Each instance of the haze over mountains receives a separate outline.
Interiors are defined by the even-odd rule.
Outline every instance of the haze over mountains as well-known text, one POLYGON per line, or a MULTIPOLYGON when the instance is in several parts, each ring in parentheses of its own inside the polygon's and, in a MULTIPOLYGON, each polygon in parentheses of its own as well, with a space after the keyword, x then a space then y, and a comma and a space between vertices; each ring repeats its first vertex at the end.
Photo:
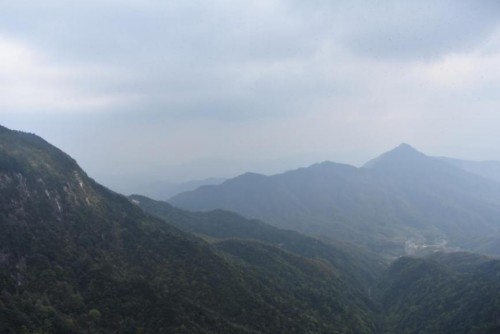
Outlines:
MULTIPOLYGON (((359 238, 359 242, 346 238, 343 242, 321 239, 282 229, 226 211, 190 212, 138 195, 127 198, 109 190, 90 179, 71 157, 35 135, 10 130, 0 126, 0 332, 5 333, 303 333, 498 333, 500 326, 498 307, 500 303, 500 261, 479 255, 462 253, 434 253, 422 258, 401 258, 388 264, 388 256, 400 252, 396 239, 375 239, 381 233, 365 236, 353 227, 367 228, 371 221, 365 212, 358 215, 357 225, 349 227, 346 220, 340 226, 316 226, 326 232, 337 230, 359 238)), ((376 206, 386 202, 400 206, 400 216, 395 216, 387 226, 376 220, 371 228, 395 229, 394 235, 410 232, 423 234, 434 228, 451 234, 452 228, 446 224, 413 224, 395 219, 405 217, 402 210, 428 204, 432 200, 453 200, 462 205, 460 214, 469 212, 485 219, 473 228, 496 231, 496 224, 486 224, 490 208, 496 207, 494 197, 487 204, 482 196, 497 194, 497 184, 417 152, 406 144, 359 168, 327 162, 273 177, 249 174, 225 182, 220 188, 231 186, 230 190, 252 188, 246 200, 251 203, 271 195, 275 206, 285 197, 288 210, 305 215, 307 209, 313 222, 314 209, 320 209, 333 198, 344 201, 334 204, 346 214, 366 203, 368 212, 376 217, 376 206), (371 196, 380 196, 379 190, 389 187, 386 196, 376 203, 371 196), (322 190, 323 201, 318 201, 317 188, 322 190), (421 201, 405 206, 414 196, 421 201), (307 192, 300 198, 299 188, 307 192), (417 196, 429 196, 428 202, 417 196)), ((206 186, 197 190, 214 189, 218 186, 206 186)), ((457 226, 467 228, 465 219, 457 226)))
POLYGON ((474 161, 458 159, 442 157, 437 158, 441 160, 465 170, 472 173, 500 182, 500 161, 474 161))
MULTIPOLYGON (((151 198, 161 200, 166 200, 171 197, 180 193, 197 189, 198 187, 206 185, 218 185, 226 180, 222 178, 218 178, 213 177, 200 180, 194 180, 183 182, 177 182, 159 181, 136 184, 136 185, 126 187, 126 189, 134 188, 134 192, 151 198)), ((128 193, 124 191, 119 191, 120 187, 116 187, 118 192, 123 193, 128 193)))
MULTIPOLYGON (((485 256, 458 252, 446 253, 432 251, 431 255, 421 258, 398 258, 380 277, 383 264, 377 254, 362 253, 345 245, 327 243, 290 231, 274 228, 262 222, 249 220, 232 213, 219 210, 202 213, 193 213, 180 210, 164 202, 156 201, 133 194, 132 201, 148 212, 175 224, 185 230, 214 240, 235 240, 256 240, 277 246, 281 249, 313 259, 321 259, 339 269, 337 273, 365 287, 370 298, 379 303, 380 326, 376 333, 491 333, 497 333, 500 329, 498 307, 500 300, 500 282, 497 277, 500 273, 500 260, 492 260, 485 256)), ((266 262, 261 259, 257 262, 261 265, 266 262)), ((267 267, 268 272, 276 269, 267 267)))
POLYGON ((370 161, 360 168, 331 162, 325 162, 276 175, 268 176, 248 173, 227 181, 217 186, 206 186, 175 196, 168 201, 181 208, 192 210, 210 210, 220 208, 237 212, 247 217, 258 218, 282 228, 294 229, 307 234, 348 241, 388 255, 402 255, 406 242, 412 242, 416 247, 446 243, 451 246, 492 254, 500 254, 499 236, 500 228, 500 183, 480 176, 441 159, 429 157, 405 143, 370 161))
POLYGON ((344 1, 315 0, 201 1, 169 0, 36 1, 0 1, 0 334, 500 334, 500 17, 500 0, 344 1))
MULTIPOLYGON (((367 298, 366 290, 341 268, 287 252, 271 245, 252 242, 227 241, 211 245, 145 213, 125 197, 112 192, 96 183, 67 155, 35 135, 12 131, 0 126, 0 225, 0 332, 5 333, 142 333, 329 333, 337 331, 376 333, 378 325, 376 305, 367 298)), ((350 268, 358 265, 347 263, 350 268)))

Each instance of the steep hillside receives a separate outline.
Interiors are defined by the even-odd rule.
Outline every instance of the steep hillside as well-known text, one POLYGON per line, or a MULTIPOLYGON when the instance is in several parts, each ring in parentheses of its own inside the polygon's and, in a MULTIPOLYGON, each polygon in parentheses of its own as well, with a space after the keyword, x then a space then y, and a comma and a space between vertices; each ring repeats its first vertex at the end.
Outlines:
MULTIPOLYGON (((368 294, 363 294, 353 290, 352 285, 343 280, 338 279, 341 273, 321 260, 312 261, 269 245, 254 241, 242 240, 226 240, 216 244, 217 248, 230 255, 249 270, 264 278, 264 283, 258 289, 267 289, 268 294, 276 301, 277 295, 287 295, 287 300, 278 300, 278 304, 283 306, 291 317, 305 320, 309 318, 324 319, 330 319, 337 325, 329 327, 329 331, 340 333, 368 333, 377 328, 376 332, 380 332, 381 328, 368 321, 373 318, 374 312, 379 310, 374 308, 372 301, 368 299, 368 294)), ((317 323, 316 328, 311 328, 310 333, 325 332, 325 324, 317 323)))
POLYGON ((456 253, 454 254, 436 254, 426 259, 408 258, 402 258, 396 261, 386 273, 382 286, 383 295, 382 299, 387 315, 387 333, 434 333, 438 334, 453 333, 500 333, 500 282, 498 278, 500 271, 500 261, 488 259, 470 254, 456 253))
MULTIPOLYGON (((385 320, 379 331, 383 333, 497 333, 499 329, 500 282, 498 278, 500 268, 499 261, 480 255, 460 252, 450 253, 435 252, 424 258, 401 258, 394 262, 379 280, 379 285, 369 289, 372 300, 379 301, 384 306, 380 317, 385 320)), ((321 277, 334 269, 333 273, 349 272, 349 268, 371 265, 356 254, 344 254, 335 247, 295 232, 277 229, 258 221, 245 219, 235 214, 219 210, 205 213, 201 212, 193 213, 177 209, 166 203, 154 201, 144 197, 135 195, 130 199, 146 210, 168 221, 175 221, 179 227, 204 236, 209 236, 217 247, 247 266, 274 281, 281 281, 296 299, 311 300, 302 296, 300 292, 315 287, 308 295, 310 297, 323 289, 320 283, 310 276, 321 277), (282 250, 302 255, 315 260, 319 264, 327 265, 313 275, 304 276, 304 272, 319 269, 308 262, 304 262, 303 256, 295 256, 282 250)), ((347 304, 351 301, 337 298, 324 304, 321 309, 330 311, 341 305, 347 304)), ((357 270, 351 273, 350 277, 357 277, 370 272, 357 270)), ((354 287, 345 283, 344 288, 354 287)), ((361 299, 357 299, 356 303, 363 303, 361 299)), ((355 316, 361 316, 363 311, 355 316)))
POLYGON ((215 186, 201 187, 194 191, 183 193, 173 197, 169 201, 180 208, 199 211, 221 209, 234 211, 247 217, 261 219, 277 227, 291 229, 306 233, 350 242, 391 257, 403 254, 408 241, 421 247, 430 244, 442 244, 443 239, 451 247, 460 247, 492 254, 500 254, 495 241, 500 232, 500 185, 451 165, 420 153, 408 145, 404 144, 373 160, 361 168, 327 162, 272 176, 266 176, 248 173, 215 186))
POLYGON ((35 135, 13 131, 0 127, 0 276, 0 333, 290 333, 333 333, 338 332, 377 333, 375 317, 369 300, 362 303, 335 304, 329 309, 323 309, 333 300, 359 300, 356 296, 337 288, 343 282, 323 264, 282 252, 278 249, 244 245, 240 246, 221 244, 215 247, 160 220, 149 216, 123 196, 114 193, 97 184, 85 174, 71 158, 35 135), (268 275, 263 268, 276 262, 298 274, 301 284, 290 294, 287 288, 292 282, 285 278, 268 275), (269 261, 253 264, 244 249, 269 253, 269 261), (315 284, 307 284, 310 275, 315 284))
POLYGON ((368 253, 345 244, 329 243, 289 230, 282 230, 257 220, 250 220, 231 212, 220 210, 205 212, 190 212, 176 208, 165 202, 157 201, 138 195, 133 195, 129 198, 147 212, 170 223, 188 232, 192 232, 215 242, 228 239, 243 239, 261 242, 276 246, 283 250, 311 259, 324 261, 330 264, 343 279, 350 282, 351 287, 358 287, 366 293, 370 288, 374 288, 387 264, 380 259, 377 255, 368 253))

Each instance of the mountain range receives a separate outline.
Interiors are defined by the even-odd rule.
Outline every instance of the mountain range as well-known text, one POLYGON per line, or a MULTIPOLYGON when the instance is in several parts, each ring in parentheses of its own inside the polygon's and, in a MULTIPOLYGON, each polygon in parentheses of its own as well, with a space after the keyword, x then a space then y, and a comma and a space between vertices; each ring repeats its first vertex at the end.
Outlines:
MULTIPOLYGON (((367 213, 361 212, 350 229, 346 220, 338 227, 315 227, 326 232, 338 230, 345 233, 318 238, 218 209, 204 212, 191 212, 139 195, 126 197, 109 190, 92 180, 70 156, 35 135, 11 130, 0 126, 0 321, 0 333, 389 333, 498 333, 500 329, 500 261, 481 255, 460 252, 444 253, 432 251, 429 256, 389 258, 400 251, 398 241, 389 237, 371 242, 356 229, 371 224, 367 213), (358 236, 359 243, 349 238, 343 240, 341 236, 358 236)), ((377 213, 376 205, 384 202, 400 204, 400 218, 409 215, 403 209, 423 209, 430 199, 403 204, 427 193, 432 200, 457 201, 462 210, 486 219, 494 213, 495 198, 485 199, 487 194, 494 196, 498 187, 495 182, 422 154, 407 146, 402 146, 359 168, 327 162, 274 177, 249 174, 224 183, 218 187, 254 187, 247 200, 253 203, 272 194, 276 206, 286 194, 288 208, 292 213, 311 214, 305 223, 315 220, 315 211, 334 198, 345 200, 334 205, 344 215, 366 203, 371 214, 377 213), (387 198, 374 199, 385 186, 387 198), (318 188, 326 198, 318 203, 318 188), (300 197, 297 189, 304 189, 307 193, 300 197), (449 185, 436 185, 442 178, 449 185), (394 192, 402 198, 392 199, 394 192)), ((445 223, 410 224, 393 218, 385 231, 395 228, 394 236, 408 232, 425 234, 433 229, 452 235, 445 223)), ((496 226, 480 221, 477 226, 494 234, 496 226)), ((372 231, 384 227, 380 220, 373 220, 372 231)))
POLYGON ((132 192, 141 194, 150 198, 158 200, 166 200, 180 193, 197 189, 198 187, 208 185, 218 185, 226 180, 222 178, 208 178, 201 180, 192 180, 184 182, 155 181, 133 184, 135 185, 128 185, 126 189, 133 189, 132 192))
MULTIPOLYGON (((221 242, 231 244, 260 242, 276 246, 283 250, 309 258, 322 261, 337 268, 337 273, 358 286, 361 284, 368 292, 368 297, 377 304, 376 313, 380 322, 376 332, 396 334, 403 333, 497 333, 500 329, 500 316, 498 305, 500 305, 500 260, 494 260, 482 255, 459 252, 433 252, 429 255, 421 257, 401 257, 395 261, 386 269, 380 258, 339 244, 326 243, 293 231, 278 229, 260 221, 249 220, 230 212, 219 210, 204 212, 189 212, 175 208, 168 203, 152 200, 142 196, 134 195, 129 198, 146 211, 179 227, 217 244, 221 242)), ((259 259, 259 266, 264 265, 268 272, 275 272, 277 268, 267 266, 265 260, 259 259)))
POLYGON ((436 157, 443 161, 458 167, 467 171, 471 173, 479 175, 486 178, 500 182, 500 161, 474 161, 459 159, 443 157, 436 157))
POLYGON ((345 243, 328 243, 295 231, 280 229, 261 221, 248 219, 229 211, 217 210, 206 212, 191 212, 176 208, 165 202, 153 200, 139 195, 131 195, 129 199, 145 211, 156 217, 164 220, 187 232, 192 233, 205 239, 210 242, 217 241, 224 241, 229 239, 250 240, 272 245, 282 250, 310 259, 323 261, 336 268, 337 273, 352 283, 354 282, 365 291, 377 288, 373 285, 379 280, 386 265, 381 259, 345 243))
POLYGON ((410 243, 413 247, 422 249, 431 245, 442 245, 496 255, 500 254, 499 234, 500 230, 500 183, 467 170, 442 159, 427 156, 405 143, 370 161, 360 168, 331 162, 325 162, 271 176, 248 173, 226 181, 220 185, 201 187, 193 191, 182 193, 171 198, 169 202, 180 208, 198 211, 218 209, 230 210, 251 218, 259 219, 281 228, 291 229, 325 239, 346 241, 386 255, 389 259, 405 254, 405 247, 410 243))
POLYGON ((88 177, 72 158, 37 136, 0 127, 0 310, 0 333, 328 333, 341 332, 376 333, 379 327, 377 305, 369 299, 365 288, 341 268, 320 259, 307 258, 270 244, 249 240, 226 240, 216 243, 209 243, 143 211, 128 199, 101 186, 88 177))

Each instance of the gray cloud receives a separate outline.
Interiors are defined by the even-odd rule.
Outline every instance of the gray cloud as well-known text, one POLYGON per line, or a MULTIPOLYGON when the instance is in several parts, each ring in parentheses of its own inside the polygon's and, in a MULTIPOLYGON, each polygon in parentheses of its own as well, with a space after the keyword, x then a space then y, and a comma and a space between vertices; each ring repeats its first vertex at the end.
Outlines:
POLYGON ((305 5, 325 21, 331 20, 330 24, 332 33, 338 35, 346 46, 360 55, 378 58, 394 60, 430 59, 452 52, 458 52, 472 49, 485 40, 498 24, 498 13, 500 9, 500 2, 492 0, 481 1, 467 0, 444 0, 436 1, 428 0, 407 2, 390 0, 386 1, 315 1, 305 5))
POLYGON ((500 85, 500 48, 500 28, 497 1, 324 1, 262 0, 249 2, 220 0, 206 1, 63 1, 51 0, 41 3, 26 0, 0 3, 0 115, 5 125, 38 133, 76 157, 89 172, 104 181, 129 175, 182 179, 232 175, 250 169, 269 172, 327 159, 358 163, 405 140, 431 153, 443 155, 454 145, 469 147, 463 152, 474 158, 500 159, 492 143, 499 140, 491 129, 500 119, 494 112, 499 106, 496 94, 500 85), (474 144, 468 143, 465 136, 480 136, 481 140, 474 144))

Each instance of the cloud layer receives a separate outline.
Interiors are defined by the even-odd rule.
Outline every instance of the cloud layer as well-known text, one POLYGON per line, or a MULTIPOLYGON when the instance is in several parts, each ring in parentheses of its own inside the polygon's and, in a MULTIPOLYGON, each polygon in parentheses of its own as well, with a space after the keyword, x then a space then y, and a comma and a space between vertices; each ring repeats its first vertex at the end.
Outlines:
POLYGON ((103 181, 128 175, 149 175, 153 178, 176 179, 210 176, 229 176, 250 169, 271 172, 325 159, 359 163, 405 140, 432 154, 447 154, 477 159, 500 159, 500 153, 495 144, 499 139, 493 125, 499 123, 497 91, 500 85, 500 30, 498 1, 429 1, 409 2, 260 0, 256 1, 129 1, 71 2, 51 0, 43 2, 19 1, 0 4, 0 115, 5 125, 39 133, 66 150, 103 181))

